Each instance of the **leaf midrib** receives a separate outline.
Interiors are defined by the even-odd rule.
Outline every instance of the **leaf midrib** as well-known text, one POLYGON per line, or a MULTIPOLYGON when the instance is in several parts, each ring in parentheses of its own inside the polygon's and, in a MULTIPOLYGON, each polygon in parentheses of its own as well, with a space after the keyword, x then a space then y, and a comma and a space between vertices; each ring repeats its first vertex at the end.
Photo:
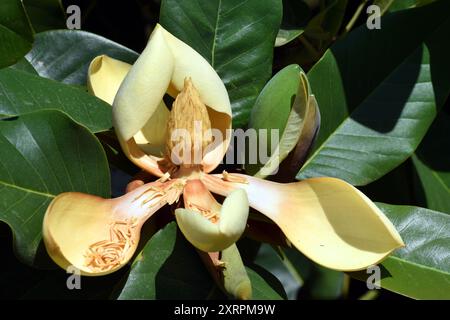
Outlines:
POLYGON ((54 198, 57 196, 52 194, 38 191, 30 189, 9 183, 4 181, 0 181, 0 184, 4 185, 6 187, 19 190, 27 193, 31 193, 37 195, 49 198, 54 198))
POLYGON ((217 32, 219 24, 220 14, 222 4, 222 0, 219 0, 217 12, 217 16, 214 31, 213 42, 211 52, 211 65, 215 70, 215 52, 217 37, 217 32))

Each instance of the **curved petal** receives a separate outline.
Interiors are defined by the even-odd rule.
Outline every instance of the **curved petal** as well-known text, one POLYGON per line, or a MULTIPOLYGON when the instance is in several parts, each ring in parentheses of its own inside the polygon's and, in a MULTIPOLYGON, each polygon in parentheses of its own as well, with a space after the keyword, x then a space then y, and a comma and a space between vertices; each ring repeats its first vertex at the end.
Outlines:
POLYGON ((312 260, 326 267, 338 270, 351 271, 361 270, 381 261, 397 248, 404 246, 402 239, 392 224, 370 199, 348 183, 340 179, 323 177, 309 179, 299 182, 284 184, 276 183, 248 176, 236 174, 234 179, 241 179, 244 183, 231 182, 225 181, 219 176, 204 176, 202 180, 207 188, 213 192, 226 196, 236 188, 243 188, 247 191, 250 206, 261 212, 275 222, 281 229, 292 244, 312 260))
POLYGON ((167 124, 170 114, 170 112, 163 101, 161 102, 153 114, 144 126, 134 137, 137 145, 142 150, 147 154, 162 157, 164 156, 166 144, 167 124))
POLYGON ((127 263, 133 255, 139 242, 140 230, 143 224, 151 215, 168 202, 169 196, 167 191, 171 186, 175 186, 176 181, 171 180, 165 184, 155 182, 144 185, 119 198, 111 199, 105 199, 87 194, 72 192, 60 194, 53 200, 47 209, 43 223, 43 238, 47 251, 52 259, 60 266, 65 269, 71 265, 79 269, 83 275, 96 276, 112 273, 127 263), (108 258, 102 255, 109 254, 108 258))
POLYGON ((102 55, 94 58, 91 62, 88 71, 88 79, 87 83, 89 92, 99 98, 112 105, 117 92, 121 84, 131 68, 130 64, 117 60, 106 55, 102 55))
POLYGON ((232 192, 225 200, 222 207, 219 205, 208 191, 199 180, 189 180, 183 193, 185 205, 188 209, 176 209, 175 214, 178 225, 185 236, 194 246, 203 251, 207 252, 220 251, 228 247, 237 241, 245 230, 249 210, 248 201, 245 191, 238 189, 232 192))
MULTIPOLYGON (((160 177, 164 175, 165 170, 162 169, 159 164, 163 161, 163 158, 160 158, 146 154, 137 144, 134 137, 127 141, 122 140, 120 136, 117 137, 119 141, 122 149, 125 155, 137 166, 143 170, 155 176, 160 177)), ((140 143, 144 143, 141 140, 140 143)))
POLYGON ((158 108, 169 86, 174 69, 174 58, 164 37, 162 29, 157 26, 150 37, 148 44, 125 78, 117 94, 113 104, 113 123, 117 133, 121 136, 121 139, 126 141, 132 138, 143 127, 158 108))
POLYGON ((156 28, 162 30, 165 38, 174 58, 174 69, 172 77, 172 85, 180 92, 183 88, 185 78, 190 77, 198 90, 203 103, 218 112, 227 114, 231 119, 231 107, 227 91, 222 81, 214 69, 207 60, 203 58, 200 54, 188 45, 174 36, 158 24, 156 28))

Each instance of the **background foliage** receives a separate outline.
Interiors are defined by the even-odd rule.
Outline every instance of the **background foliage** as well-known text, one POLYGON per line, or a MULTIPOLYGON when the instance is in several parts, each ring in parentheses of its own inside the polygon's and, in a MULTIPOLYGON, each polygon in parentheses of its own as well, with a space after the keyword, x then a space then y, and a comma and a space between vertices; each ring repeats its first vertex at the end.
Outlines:
MULTIPOLYGON (((131 63, 136 60, 154 26, 158 22, 205 57, 217 71, 226 85, 232 103, 234 128, 251 126, 284 130, 289 134, 296 125, 291 98, 297 92, 299 74, 306 74, 320 110, 321 125, 308 159, 294 174, 299 179, 316 176, 331 176, 343 179, 358 187, 377 203, 400 232, 407 245, 381 264, 383 290, 368 292, 364 282, 368 275, 364 272, 345 274, 320 267, 294 250, 243 238, 238 244, 253 285, 254 299, 298 299, 450 298, 450 102, 450 43, 450 2, 445 0, 372 1, 322 0, 142 0, 119 2, 106 1, 2 0, 0 6, 0 259, 0 298, 75 298, 151 299, 226 298, 216 287, 193 249, 170 221, 170 213, 163 212, 146 224, 141 250, 130 267, 105 277, 82 279, 83 290, 66 290, 66 272, 56 268, 45 253, 41 238, 42 217, 48 204, 59 192, 75 190, 108 197, 122 194, 125 185, 137 171, 123 156, 111 130, 111 107, 86 92, 86 73, 89 62, 97 55, 104 54, 131 63), (82 31, 65 30, 65 7, 78 3, 82 13, 82 31), (382 16, 380 30, 368 30, 366 8, 372 4, 380 5, 382 16), (262 117, 251 116, 254 109, 261 110, 262 117)), ((291 151, 294 145, 287 139, 281 147, 291 151)), ((246 167, 253 174, 259 168, 246 167)))

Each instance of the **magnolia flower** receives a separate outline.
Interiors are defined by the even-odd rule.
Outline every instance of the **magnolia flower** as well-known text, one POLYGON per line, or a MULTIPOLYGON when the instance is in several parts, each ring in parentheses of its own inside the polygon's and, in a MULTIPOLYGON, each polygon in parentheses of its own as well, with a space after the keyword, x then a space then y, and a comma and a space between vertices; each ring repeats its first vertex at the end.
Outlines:
POLYGON ((99 56, 92 61, 89 70, 88 85, 91 92, 112 105, 114 127, 123 151, 130 160, 143 170, 159 178, 155 181, 141 185, 119 198, 109 199, 74 192, 64 193, 56 197, 49 206, 44 219, 43 234, 47 251, 56 263, 65 268, 72 264, 86 275, 102 275, 116 271, 129 261, 135 252, 143 223, 165 204, 176 206, 175 215, 178 226, 188 241, 201 251, 208 252, 226 251, 233 246, 245 230, 250 206, 272 220, 282 231, 292 245, 312 260, 331 269, 347 271, 361 270, 379 262, 404 243, 389 220, 364 194, 346 182, 335 178, 323 177, 285 184, 276 183, 241 174, 210 174, 218 166, 229 146, 232 115, 228 94, 223 83, 211 65, 196 51, 157 24, 150 38, 148 45, 133 66, 106 56, 99 56), (166 93, 175 99, 170 111, 162 100, 166 93), (181 147, 173 138, 178 130, 184 130, 185 136, 177 136, 182 142, 181 147), (218 203, 212 193, 226 197, 223 203, 218 203), (224 139, 215 139, 216 135, 208 134, 211 130, 220 133, 224 139))

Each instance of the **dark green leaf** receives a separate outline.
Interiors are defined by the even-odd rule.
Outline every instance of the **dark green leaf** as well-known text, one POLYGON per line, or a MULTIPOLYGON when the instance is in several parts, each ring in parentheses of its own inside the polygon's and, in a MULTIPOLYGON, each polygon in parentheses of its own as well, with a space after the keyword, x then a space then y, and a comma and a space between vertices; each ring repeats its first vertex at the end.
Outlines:
MULTIPOLYGON (((398 250, 381 264, 381 283, 382 287, 409 297, 419 299, 450 299, 450 215, 418 207, 404 206, 397 206, 378 203, 378 205, 393 223, 405 242, 406 247, 398 250)), ((360 272, 352 275, 365 281, 369 275, 365 272, 360 272)))
POLYGON ((450 19, 447 13, 450 9, 450 2, 442 1, 431 5, 386 16, 382 20, 382 30, 372 31, 363 26, 351 33, 342 41, 333 46, 308 74, 311 86, 319 104, 322 117, 322 124, 318 138, 316 150, 296 177, 302 179, 315 176, 332 176, 341 178, 355 185, 364 185, 379 178, 406 160, 415 150, 435 117, 436 110, 442 106, 450 90, 450 79, 446 70, 450 70, 450 44, 445 39, 450 30, 450 19))
POLYGON ((62 113, 55 111, 40 111, 0 121, 0 156, 2 160, 0 166, 0 187, 2 196, 0 202, 0 220, 4 221, 12 228, 15 241, 15 249, 19 257, 28 264, 33 264, 37 250, 41 243, 42 220, 47 207, 51 200, 57 195, 66 191, 78 191, 106 197, 110 197, 110 181, 108 167, 104 152, 96 138, 85 128, 76 124, 62 113))
POLYGON ((25 12, 21 0, 2 0, 0 3, 0 68, 13 64, 21 58, 31 49, 33 40, 33 32, 25 12))
POLYGON ((282 257, 275 251, 273 247, 267 244, 262 244, 254 261, 254 263, 264 268, 274 275, 282 284, 286 293, 287 297, 291 300, 295 300, 297 297, 298 291, 303 283, 303 279, 293 266, 292 264, 286 263, 288 264, 283 263, 282 257))
POLYGON ((246 267, 248 275, 252 284, 252 300, 282 300, 287 298, 282 285, 276 277, 266 270, 256 265, 246 267))
POLYGON ((34 30, 36 32, 40 32, 49 30, 54 29, 62 29, 66 28, 66 18, 63 6, 62 5, 61 0, 23 0, 23 3, 34 30))
POLYGON ((226 1, 218 0, 201 1, 195 0, 184 1, 172 0, 163 0, 161 5, 160 22, 167 30, 192 47, 211 63, 222 79, 226 86, 232 103, 234 127, 244 127, 247 123, 250 111, 259 93, 272 74, 272 65, 273 49, 282 14, 281 1, 277 0, 230 0, 226 1))
POLYGON ((22 58, 15 64, 11 66, 10 67, 10 68, 23 71, 34 75, 38 75, 37 72, 31 64, 25 59, 27 58, 22 58))
POLYGON ((110 40, 94 34, 82 31, 64 30, 58 30, 54 31, 49 31, 37 34, 33 48, 26 57, 41 76, 69 84, 82 85, 86 85, 87 74, 88 66, 94 57, 104 54, 128 63, 134 63, 138 56, 138 54, 131 50, 110 40))
POLYGON ((46 79, 21 71, 8 68, 0 71, 0 119, 19 115, 44 109, 58 110, 66 113, 76 121, 84 125, 93 132, 105 131, 111 127, 111 107, 106 103, 82 90, 50 80, 46 79))
POLYGON ((184 237, 177 229, 176 223, 172 222, 153 236, 147 243, 142 251, 137 257, 133 263, 132 267, 125 284, 119 296, 119 299, 203 299, 207 298, 209 294, 213 292, 215 285, 207 272, 194 248, 186 241, 184 237))
POLYGON ((445 212, 450 214, 450 139, 448 131, 450 127, 450 115, 441 111, 414 155, 412 159, 421 182, 425 196, 428 208, 434 210, 445 212))

